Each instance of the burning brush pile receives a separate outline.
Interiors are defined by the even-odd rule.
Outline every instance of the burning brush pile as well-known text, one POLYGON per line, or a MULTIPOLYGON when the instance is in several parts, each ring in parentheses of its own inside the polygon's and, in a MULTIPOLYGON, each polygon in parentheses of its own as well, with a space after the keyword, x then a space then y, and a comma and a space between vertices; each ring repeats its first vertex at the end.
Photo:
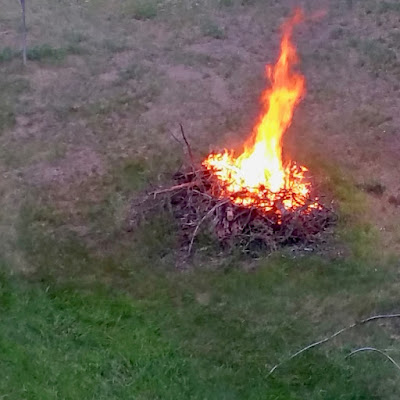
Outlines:
MULTIPOLYGON (((301 18, 299 11, 284 25, 279 57, 275 65, 267 67, 267 75, 272 85, 262 94, 262 113, 241 154, 235 155, 233 151, 226 150, 209 154, 198 169, 193 166, 188 173, 179 173, 175 174, 176 185, 154 193, 155 198, 162 196, 168 197, 173 213, 180 226, 183 244, 189 255, 200 231, 207 231, 216 237, 223 247, 239 246, 243 251, 251 251, 255 248, 265 247, 273 249, 280 245, 302 242, 309 243, 333 221, 332 210, 323 205, 313 193, 311 184, 306 167, 298 165, 292 161, 284 161, 282 155, 282 137, 290 125, 295 107, 305 92, 305 78, 293 69, 298 60, 296 50, 291 41, 293 27, 301 18)), ((182 128, 182 133, 193 162, 190 148, 182 128)))

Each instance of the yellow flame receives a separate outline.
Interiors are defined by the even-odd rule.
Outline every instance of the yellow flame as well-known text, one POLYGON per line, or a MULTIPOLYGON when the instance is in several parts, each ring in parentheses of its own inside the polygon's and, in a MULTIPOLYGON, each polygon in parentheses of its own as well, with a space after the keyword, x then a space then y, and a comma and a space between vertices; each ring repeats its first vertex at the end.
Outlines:
POLYGON ((277 193, 283 189, 290 189, 293 193, 292 199, 286 199, 282 202, 287 209, 295 208, 305 203, 295 196, 304 197, 308 195, 311 185, 304 178, 305 167, 298 167, 293 163, 284 164, 282 160, 282 137, 292 121, 294 109, 305 91, 305 79, 301 74, 293 70, 293 66, 298 62, 296 49, 291 42, 293 28, 302 18, 301 12, 297 11, 291 19, 284 24, 279 57, 274 66, 267 66, 267 74, 271 82, 271 87, 262 94, 262 103, 263 109, 259 120, 241 155, 235 158, 232 152, 225 151, 217 154, 210 154, 203 164, 207 169, 212 171, 224 185, 225 195, 230 195, 233 201, 240 204, 247 205, 253 204, 268 192, 270 199, 262 204, 268 210, 275 199, 277 193), (241 196, 234 196, 237 192, 242 192, 241 196), (247 192, 247 196, 243 196, 243 191, 247 192))

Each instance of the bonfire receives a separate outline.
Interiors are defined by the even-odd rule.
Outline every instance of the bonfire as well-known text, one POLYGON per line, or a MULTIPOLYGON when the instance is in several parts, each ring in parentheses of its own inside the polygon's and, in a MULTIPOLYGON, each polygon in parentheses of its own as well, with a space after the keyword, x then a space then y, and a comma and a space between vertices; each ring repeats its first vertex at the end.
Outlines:
POLYGON ((319 198, 313 195, 312 184, 307 168, 291 160, 284 160, 282 154, 282 138, 291 123, 295 108, 305 93, 305 78, 294 68, 298 62, 297 51, 291 40, 294 26, 303 18, 298 10, 290 19, 283 24, 279 58, 274 65, 268 65, 266 69, 270 85, 261 95, 262 110, 253 131, 243 145, 243 150, 238 154, 229 149, 209 154, 197 169, 193 160, 193 154, 182 127, 181 132, 192 160, 192 168, 188 171, 175 174, 176 185, 154 192, 155 197, 168 196, 175 217, 179 223, 183 245, 189 254, 201 229, 213 234, 223 247, 236 246, 247 252, 264 247, 275 249, 278 245, 302 242, 310 242, 332 222, 332 211, 321 203, 319 198))

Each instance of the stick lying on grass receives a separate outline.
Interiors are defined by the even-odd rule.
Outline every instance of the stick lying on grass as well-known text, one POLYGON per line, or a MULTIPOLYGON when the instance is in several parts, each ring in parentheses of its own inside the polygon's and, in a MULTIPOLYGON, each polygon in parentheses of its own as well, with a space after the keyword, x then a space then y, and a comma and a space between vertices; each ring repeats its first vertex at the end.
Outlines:
POLYGON ((395 366, 400 372, 400 367, 398 363, 390 356, 383 351, 372 347, 365 347, 354 350, 345 358, 348 358, 360 352, 366 351, 370 351, 377 352, 385 357, 391 362, 395 365, 395 366))
MULTIPOLYGON (((329 336, 319 341, 312 343, 293 354, 288 358, 277 364, 271 369, 268 375, 269 376, 279 367, 289 361, 306 351, 310 349, 318 346, 323 344, 345 332, 355 327, 374 321, 381 319, 400 318, 400 313, 398 314, 386 314, 373 316, 354 323, 348 326, 343 328, 329 336)), ((351 353, 348 357, 357 352, 357 351, 351 353)))

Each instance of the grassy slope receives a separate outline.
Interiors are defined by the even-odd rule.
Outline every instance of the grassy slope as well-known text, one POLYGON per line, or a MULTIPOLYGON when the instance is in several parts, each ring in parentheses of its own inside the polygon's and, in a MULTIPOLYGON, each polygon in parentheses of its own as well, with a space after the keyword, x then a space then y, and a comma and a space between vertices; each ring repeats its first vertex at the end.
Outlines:
MULTIPOLYGON (((155 76, 147 64, 121 69, 115 91, 98 94, 95 80, 90 94, 82 83, 90 82, 111 56, 129 49, 120 31, 127 22, 118 15, 99 27, 104 31, 86 32, 85 13, 78 7, 69 12, 50 4, 33 10, 32 24, 40 27, 29 54, 34 66, 46 68, 48 74, 65 64, 69 55, 85 57, 90 68, 65 86, 61 96, 50 84, 38 95, 28 72, 18 71, 14 53, 7 50, 0 53, 0 87, 6 95, 0 99, 1 167, 4 177, 0 184, 2 255, 0 287, 0 399, 233 399, 397 399, 399 395, 397 370, 379 355, 366 353, 344 360, 350 350, 365 345, 386 349, 396 358, 399 325, 395 323, 377 324, 360 328, 323 347, 311 351, 277 370, 273 377, 267 378, 268 370, 287 355, 358 318, 378 312, 390 312, 397 308, 398 276, 396 264, 379 258, 377 233, 367 224, 362 223, 353 215, 363 212, 362 196, 332 168, 309 165, 314 172, 328 175, 327 187, 341 203, 341 237, 347 239, 352 254, 347 258, 297 257, 284 253, 256 261, 250 272, 240 267, 244 262, 234 257, 223 260, 217 268, 210 268, 204 259, 197 262, 194 269, 184 272, 175 272, 173 253, 165 250, 175 246, 172 221, 162 215, 147 223, 140 231, 126 237, 121 234, 119 209, 127 206, 132 192, 144 186, 149 168, 153 177, 160 171, 152 164, 153 148, 166 152, 162 144, 144 142, 137 129, 125 143, 120 130, 117 140, 106 136, 110 130, 105 118, 120 112, 123 120, 126 106, 135 119, 158 95, 159 88, 148 82, 155 76), (141 149, 126 157, 129 163, 110 163, 109 174, 93 184, 79 186, 69 199, 41 188, 33 193, 32 187, 21 181, 25 167, 64 156, 62 145, 69 141, 105 148, 112 158, 121 149, 112 146, 121 139, 126 147, 141 149), (31 135, 19 137, 8 130, 16 124, 16 115, 36 115, 36 98, 46 102, 46 113, 54 113, 54 120, 31 135), (73 138, 63 122, 82 118, 97 134, 94 143, 86 143, 83 133, 73 138), (61 20, 66 26, 39 25, 43 11, 61 20), (72 227, 78 223, 86 225, 88 232, 83 239, 72 227), (126 94, 123 89, 132 79, 139 92, 126 94), (71 22, 83 33, 71 35, 71 22), (44 47, 42 37, 52 42, 44 47), (26 274, 9 274, 16 269, 26 274), (65 211, 65 202, 73 209, 65 211), (47 128, 50 134, 42 137, 47 128)), ((204 1, 204 9, 178 8, 179 2, 169 2, 174 12, 169 13, 162 2, 129 1, 122 14, 144 21, 160 18, 163 24, 175 24, 182 16, 208 39, 222 40, 228 33, 213 15, 219 12, 204 1)), ((194 67, 205 64, 211 69, 216 59, 181 52, 172 46, 172 58, 194 67)), ((373 46, 356 44, 373 70, 379 69, 380 41, 373 46)), ((224 13, 239 6, 239 13, 246 12, 264 1, 219 1, 224 13)), ((152 41, 143 36, 134 53, 149 47, 150 59, 161 49, 153 49, 152 41)), ((115 14, 115 9, 105 1, 89 2, 89 13, 98 8, 115 14)), ((17 11, 11 9, 0 17, 10 30, 17 11)), ((346 12, 355 2, 340 2, 340 12, 346 12)), ((167 169, 171 160, 162 161, 161 169, 167 169)), ((226 123, 233 131, 234 121, 226 119, 226 123)), ((325 62, 321 54, 312 63, 325 62)), ((229 62, 224 60, 214 68, 221 68, 229 62)), ((129 124, 129 135, 135 124, 134 119, 129 124)), ((364 7, 375 9, 373 0, 364 7)), ((389 56, 387 69, 395 62, 389 56)))
POLYGON ((349 361, 343 358, 351 348, 363 344, 373 344, 379 347, 389 347, 393 342, 383 328, 365 327, 355 334, 347 335, 332 348, 312 351, 278 370, 273 378, 267 379, 267 370, 283 356, 349 320, 354 311, 375 308, 364 304, 370 301, 369 291, 376 291, 386 279, 377 276, 373 269, 355 265, 321 265, 320 260, 296 264, 274 260, 251 275, 238 271, 191 274, 185 277, 147 277, 148 272, 136 273, 137 287, 131 287, 131 296, 122 296, 104 289, 78 290, 55 285, 29 285, 3 277, 1 297, 1 354, 0 363, 3 373, 0 388, 2 394, 14 399, 92 398, 233 399, 338 399, 396 398, 396 370, 373 354, 349 361), (143 295, 143 285, 151 292, 143 295), (324 315, 312 315, 316 309, 324 315), (140 299, 135 297, 135 291, 141 293, 140 299))
MULTIPOLYGON (((7 377, 0 382, 1 393, 15 399, 91 398, 196 399, 349 399, 397 398, 397 373, 391 365, 375 355, 362 355, 352 360, 344 360, 350 350, 363 345, 374 345, 382 349, 396 346, 396 325, 367 326, 345 335, 330 345, 309 352, 277 370, 273 377, 267 378, 269 369, 290 353, 357 318, 376 311, 392 311, 397 302, 393 300, 395 275, 389 263, 368 262, 365 258, 331 261, 316 257, 293 258, 283 253, 258 262, 251 273, 234 266, 241 260, 229 259, 218 270, 203 268, 183 273, 175 272, 168 259, 160 259, 158 252, 172 244, 173 236, 168 220, 158 218, 142 227, 142 235, 127 246, 115 243, 112 257, 94 256, 72 232, 62 238, 47 234, 49 224, 56 228, 52 214, 45 208, 30 205, 23 208, 18 225, 18 246, 32 265, 38 267, 28 283, 3 274, 0 299, 2 320, 0 327, 1 347, 0 365, 7 377), (155 226, 159 235, 153 235, 155 226)), ((369 244, 357 238, 355 245, 369 244)))

